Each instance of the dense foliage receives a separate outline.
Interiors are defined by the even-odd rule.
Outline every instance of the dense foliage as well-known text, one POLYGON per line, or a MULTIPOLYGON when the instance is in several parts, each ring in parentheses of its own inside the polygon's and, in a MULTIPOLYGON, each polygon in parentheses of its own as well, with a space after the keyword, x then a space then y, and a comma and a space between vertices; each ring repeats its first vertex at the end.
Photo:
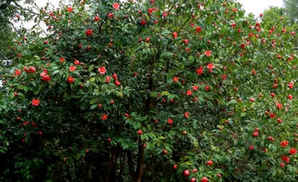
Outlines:
POLYGON ((289 16, 293 21, 297 23, 298 21, 298 0, 284 0, 285 7, 287 11, 289 16))
POLYGON ((261 15, 257 20, 252 17, 246 17, 239 3, 229 0, 224 1, 212 0, 173 0, 134 2, 84 0, 54 11, 46 9, 42 10, 39 18, 47 24, 49 33, 42 37, 35 34, 29 34, 17 40, 13 48, 15 56, 9 70, 1 75, 5 80, 5 86, 0 93, 0 135, 1 181, 12 181, 16 182, 35 181, 59 182, 72 181, 137 181, 169 182, 174 181, 277 181, 294 182, 297 178, 297 123, 298 117, 297 86, 297 53, 293 48, 297 36, 292 25, 288 23, 288 19, 280 19, 279 23, 263 20, 261 15))

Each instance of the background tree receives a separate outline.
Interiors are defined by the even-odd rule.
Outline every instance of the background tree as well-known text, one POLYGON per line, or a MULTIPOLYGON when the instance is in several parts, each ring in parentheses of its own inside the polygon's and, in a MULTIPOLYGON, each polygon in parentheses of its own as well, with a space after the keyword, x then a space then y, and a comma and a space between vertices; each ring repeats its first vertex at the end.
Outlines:
POLYGON ((298 19, 298 0, 284 0, 285 6, 286 9, 289 16, 293 21, 297 23, 298 19))
POLYGON ((38 18, 46 23, 49 33, 43 36, 33 32, 26 32, 25 37, 18 37, 13 46, 14 54, 13 61, 8 70, 2 73, 5 80, 5 88, 0 93, 0 121, 1 153, 0 180, 19 182, 49 181, 66 182, 70 181, 139 182, 151 181, 156 182, 199 181, 295 181, 297 177, 297 132, 297 56, 293 50, 296 35, 291 24, 280 18, 279 24, 247 18, 239 3, 230 0, 224 1, 210 0, 196 1, 174 0, 154 1, 111 1, 85 0, 55 9, 42 9, 38 18))

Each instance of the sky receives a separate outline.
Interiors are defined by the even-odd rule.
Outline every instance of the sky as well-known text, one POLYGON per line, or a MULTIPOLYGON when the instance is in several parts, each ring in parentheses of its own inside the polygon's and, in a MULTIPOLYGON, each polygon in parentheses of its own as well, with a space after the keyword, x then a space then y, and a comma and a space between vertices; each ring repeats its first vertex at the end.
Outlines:
MULTIPOLYGON (((256 16, 260 16, 258 15, 264 11, 264 10, 268 9, 272 6, 281 7, 283 7, 283 0, 236 0, 241 3, 244 9, 245 9, 248 15, 248 13, 252 13, 256 16)), ((40 7, 41 7, 45 6, 47 2, 51 2, 49 3, 53 5, 53 7, 58 7, 59 5, 59 0, 32 0, 40 7)), ((28 29, 29 29, 33 26, 33 22, 29 22, 20 26, 24 26, 28 29)), ((64 0, 63 1, 66 5, 67 1, 68 0, 64 0)), ((41 25, 41 27, 45 28, 45 25, 41 25)))

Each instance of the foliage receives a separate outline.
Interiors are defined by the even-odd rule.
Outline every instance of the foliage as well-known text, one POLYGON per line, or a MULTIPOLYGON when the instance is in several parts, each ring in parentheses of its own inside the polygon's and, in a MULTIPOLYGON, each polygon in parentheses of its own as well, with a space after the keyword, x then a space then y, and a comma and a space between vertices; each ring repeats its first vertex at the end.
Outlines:
POLYGON ((1 73, 5 80, 5 85, 0 94, 0 132, 1 181, 13 181, 17 182, 36 181, 107 181, 202 181, 295 181, 297 177, 297 93, 297 55, 294 51, 294 41, 298 38, 292 27, 284 18, 273 26, 271 21, 258 22, 251 17, 246 17, 239 4, 233 1, 197 0, 174 0, 135 2, 118 2, 90 0, 84 0, 54 11, 43 10, 39 18, 47 24, 49 33, 44 38, 33 33, 26 35, 27 39, 19 39, 13 49, 16 54, 7 72, 1 73))
POLYGON ((284 0, 286 10, 287 10, 289 16, 293 21, 297 23, 298 19, 298 0, 284 0))

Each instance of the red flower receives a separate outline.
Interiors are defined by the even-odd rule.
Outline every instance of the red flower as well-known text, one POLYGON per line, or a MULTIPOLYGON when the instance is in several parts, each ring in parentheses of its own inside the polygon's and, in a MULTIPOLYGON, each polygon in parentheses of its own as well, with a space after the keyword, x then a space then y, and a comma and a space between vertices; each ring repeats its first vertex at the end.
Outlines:
POLYGON ((284 155, 281 157, 284 162, 289 163, 290 162, 290 158, 287 156, 284 155))
POLYGON ((119 3, 113 3, 113 5, 112 5, 115 10, 119 10, 120 6, 119 3))
POLYGON ((227 75, 225 74, 224 74, 221 76, 222 80, 226 80, 227 79, 227 75))
POLYGON ((137 132, 138 135, 142 135, 143 133, 143 132, 140 128, 137 132))
POLYGON ((118 80, 118 77, 116 73, 112 73, 114 74, 112 76, 114 80, 118 80))
POLYGON ((75 79, 73 77, 69 76, 67 79, 67 82, 71 84, 74 83, 75 79))
POLYGON ((189 112, 185 112, 184 115, 185 118, 188 119, 190 114, 189 112))
POLYGON ((207 177, 203 177, 201 180, 201 182, 209 182, 208 178, 207 177))
POLYGON ((100 21, 100 17, 96 16, 94 18, 95 23, 96 22, 100 21))
POLYGON ((170 126, 171 125, 173 124, 173 120, 170 118, 169 117, 167 122, 170 126))
POLYGON ((184 39, 183 41, 185 45, 188 45, 189 41, 188 39, 184 39))
POLYGON ((108 16, 107 14, 108 18, 112 19, 114 15, 112 14, 114 13, 109 12, 111 13, 108 13, 108 16))
POLYGON ((288 95, 288 99, 291 100, 293 99, 293 97, 290 93, 290 95, 288 95))
POLYGON ((207 52, 206 50, 204 54, 208 57, 210 57, 212 55, 212 51, 211 50, 207 50, 207 52))
POLYGON ((36 68, 33 66, 29 66, 29 68, 25 66, 24 69, 25 72, 30 73, 35 73, 36 72, 36 68))
POLYGON ((285 163, 281 162, 280 165, 280 167, 284 168, 285 167, 285 163))
POLYGON ((196 32, 198 32, 198 33, 202 31, 201 27, 199 26, 196 27, 196 32))
POLYGON ((41 74, 40 72, 41 80, 46 81, 46 82, 51 80, 50 76, 48 75, 47 71, 43 71, 41 74))
POLYGON ((106 68, 103 66, 98 68, 98 72, 102 75, 104 75, 106 72, 106 68))
POLYGON ((116 79, 114 83, 116 86, 120 86, 122 84, 117 80, 116 79))
POLYGON ((73 10, 72 7, 68 7, 67 10, 70 14, 73 10))
POLYGON ((252 145, 250 145, 249 148, 249 150, 252 150, 250 151, 254 150, 254 146, 252 145))
POLYGON ((13 75, 18 76, 22 74, 20 73, 22 73, 20 69, 16 69, 15 72, 15 74, 13 75))
POLYGON ((289 88, 292 89, 294 85, 294 83, 293 82, 289 82, 288 85, 289 88))
POLYGON ((277 102, 276 105, 277 109, 280 110, 284 107, 283 106, 282 104, 277 102))
POLYGON ((187 96, 191 96, 192 95, 192 91, 191 90, 187 90, 186 94, 187 96))
POLYGON ((35 106, 39 106, 40 102, 40 100, 38 99, 32 99, 32 105, 35 106))
POLYGON ((256 75, 256 70, 253 68, 251 72, 252 75, 256 75))
POLYGON ((203 74, 203 67, 201 65, 200 67, 196 69, 197 76, 198 74, 199 76, 203 74))
POLYGON ((213 162, 214 161, 211 160, 207 161, 207 165, 210 166, 214 165, 213 164, 213 162))
POLYGON ((289 146, 288 145, 289 142, 286 140, 284 140, 280 142, 280 146, 283 147, 289 146))
POLYGON ((93 30, 91 29, 87 29, 85 32, 86 36, 92 36, 93 32, 93 30))
POLYGON ((195 85, 191 87, 193 88, 192 89, 195 91, 197 91, 199 87, 200 86, 195 85))
POLYGON ((289 150, 289 154, 294 155, 298 152, 297 151, 296 148, 292 148, 289 150))
POLYGON ((106 114, 102 114, 101 119, 102 121, 103 119, 103 121, 108 119, 108 115, 106 114))
POLYGON ((60 56, 59 60, 62 64, 65 60, 65 58, 61 57, 60 56))
POLYGON ((282 119, 278 118, 277 121, 278 123, 282 123, 282 119))
POLYGON ((174 39, 176 39, 178 37, 178 33, 177 32, 173 32, 172 34, 174 39))
POLYGON ((70 66, 69 69, 70 72, 72 72, 76 70, 76 66, 70 66))
POLYGON ((215 66, 211 63, 210 62, 207 66, 207 67, 209 70, 209 72, 212 72, 215 66))
POLYGON ((74 63, 75 65, 79 65, 80 63, 80 61, 76 59, 75 58, 74 63))
POLYGON ((173 80, 174 83, 178 83, 179 79, 179 77, 175 76, 174 76, 172 80, 173 80))
POLYGON ((252 136, 256 137, 259 136, 259 132, 258 131, 254 131, 252 135, 252 136))
POLYGON ((109 83, 111 79, 111 77, 110 76, 106 76, 105 81, 107 83, 109 83))
POLYGON ((267 140, 272 141, 274 141, 274 138, 272 136, 268 136, 267 139, 267 140))
POLYGON ((206 87, 205 85, 205 91, 209 91, 210 89, 211 88, 207 85, 206 87))

